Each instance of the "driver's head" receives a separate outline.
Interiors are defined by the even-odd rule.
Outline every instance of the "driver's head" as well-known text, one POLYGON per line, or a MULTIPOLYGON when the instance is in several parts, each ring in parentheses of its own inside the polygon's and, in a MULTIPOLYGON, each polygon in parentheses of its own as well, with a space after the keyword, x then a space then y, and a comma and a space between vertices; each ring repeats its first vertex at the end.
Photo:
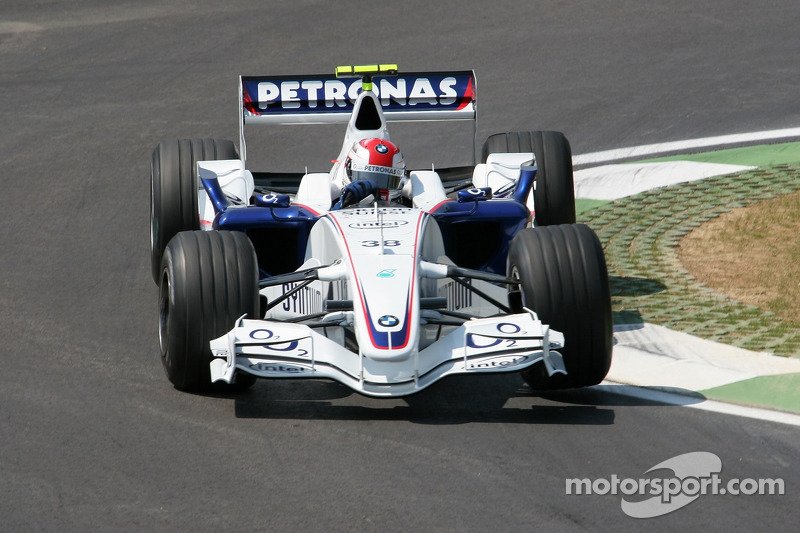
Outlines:
POLYGON ((399 186, 406 169, 402 153, 391 141, 384 139, 371 138, 362 140, 355 143, 348 154, 345 161, 345 171, 348 182, 367 180, 373 181, 381 192, 381 200, 393 200, 399 193, 399 186))

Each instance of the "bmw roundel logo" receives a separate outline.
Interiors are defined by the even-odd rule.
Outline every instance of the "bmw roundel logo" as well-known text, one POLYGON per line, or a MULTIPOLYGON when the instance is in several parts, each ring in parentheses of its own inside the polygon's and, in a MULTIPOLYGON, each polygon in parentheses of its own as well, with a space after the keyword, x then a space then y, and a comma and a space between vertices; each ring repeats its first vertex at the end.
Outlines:
POLYGON ((380 154, 384 154, 388 153, 388 148, 386 145, 382 144, 378 144, 375 148, 376 152, 380 154))
POLYGON ((378 324, 384 327, 393 327, 399 325, 399 319, 392 315, 384 315, 377 320, 378 324))

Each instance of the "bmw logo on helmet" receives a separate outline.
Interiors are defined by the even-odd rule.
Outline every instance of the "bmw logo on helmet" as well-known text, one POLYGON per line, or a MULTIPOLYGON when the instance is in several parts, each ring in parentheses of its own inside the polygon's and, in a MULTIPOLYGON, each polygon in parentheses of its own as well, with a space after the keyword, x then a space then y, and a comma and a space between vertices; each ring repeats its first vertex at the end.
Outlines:
POLYGON ((392 327, 397 326, 400 322, 398 318, 392 315, 384 315, 377 320, 378 324, 384 327, 392 327))
POLYGON ((375 148, 376 152, 380 154, 386 154, 388 151, 388 147, 384 144, 377 144, 375 148))

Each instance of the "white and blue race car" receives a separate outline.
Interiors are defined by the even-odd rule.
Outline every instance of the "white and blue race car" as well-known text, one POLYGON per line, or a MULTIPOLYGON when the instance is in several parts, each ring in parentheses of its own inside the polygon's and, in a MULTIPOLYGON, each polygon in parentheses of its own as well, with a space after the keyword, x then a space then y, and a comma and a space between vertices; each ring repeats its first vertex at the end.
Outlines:
POLYGON ((535 390, 581 387, 600 383, 611 363, 612 321, 608 276, 601 244, 591 228, 575 222, 571 151, 566 138, 555 131, 492 134, 484 144, 480 162, 468 167, 408 171, 403 177, 403 196, 394 202, 373 194, 348 204, 331 197, 332 171, 288 175, 248 170, 245 127, 260 124, 347 124, 339 162, 352 145, 364 139, 389 139, 389 121, 476 120, 476 85, 473 71, 399 74, 395 65, 338 67, 335 75, 239 78, 239 145, 220 139, 190 139, 161 142, 153 154, 151 172, 151 249, 153 278, 159 287, 159 337, 162 362, 170 381, 181 390, 244 389, 260 378, 322 378, 335 380, 362 394, 377 397, 412 395, 447 375, 519 372, 535 390))

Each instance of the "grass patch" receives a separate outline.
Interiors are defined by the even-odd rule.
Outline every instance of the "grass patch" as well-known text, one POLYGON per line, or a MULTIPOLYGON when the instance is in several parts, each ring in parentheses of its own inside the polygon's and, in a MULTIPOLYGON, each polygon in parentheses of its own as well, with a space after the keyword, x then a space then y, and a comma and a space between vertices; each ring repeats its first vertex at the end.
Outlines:
POLYGON ((580 216, 582 214, 593 209, 602 205, 609 202, 606 200, 582 199, 578 198, 575 202, 576 208, 576 215, 580 216))
POLYGON ((781 410, 796 412, 800 411, 800 406, 797 402, 797 392, 800 388, 800 374, 784 374, 778 375, 762 376, 698 392, 704 396, 711 399, 747 405, 766 406, 781 410))
POLYGON ((793 142, 740 148, 726 149, 695 154, 686 154, 650 159, 643 162, 686 161, 690 161, 763 167, 764 168, 779 165, 800 163, 800 142, 793 142))

